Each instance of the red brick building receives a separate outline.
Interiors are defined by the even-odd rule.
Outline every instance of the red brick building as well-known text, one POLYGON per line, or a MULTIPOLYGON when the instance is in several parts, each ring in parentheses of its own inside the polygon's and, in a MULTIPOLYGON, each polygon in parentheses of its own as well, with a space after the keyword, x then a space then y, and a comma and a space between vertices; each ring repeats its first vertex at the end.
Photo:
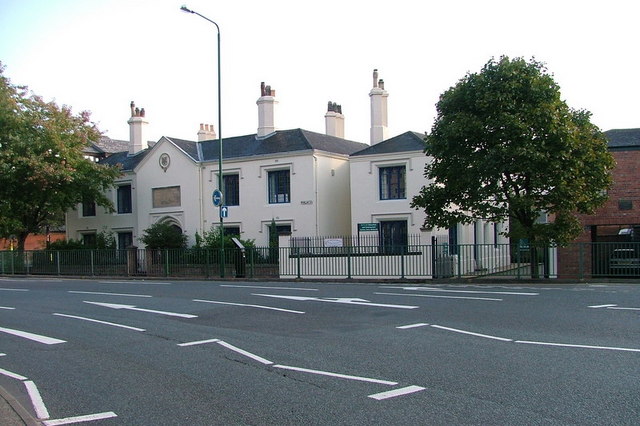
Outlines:
POLYGON ((583 225, 583 233, 576 239, 575 244, 567 248, 558 249, 558 271, 560 277, 573 277, 580 276, 579 270, 586 271, 583 277, 588 278, 593 274, 597 275, 605 269, 609 258, 608 254, 610 250, 605 249, 604 245, 592 244, 618 241, 622 242, 640 241, 640 128, 634 129, 616 129, 605 132, 608 142, 609 150, 615 158, 616 166, 612 172, 613 186, 608 192, 609 200, 592 215, 581 215, 580 219, 583 225))

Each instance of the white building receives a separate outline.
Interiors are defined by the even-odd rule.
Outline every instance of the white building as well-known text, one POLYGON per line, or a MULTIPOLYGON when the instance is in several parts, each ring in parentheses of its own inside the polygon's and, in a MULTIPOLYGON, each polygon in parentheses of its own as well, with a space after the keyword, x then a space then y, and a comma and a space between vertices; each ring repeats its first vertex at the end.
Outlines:
MULTIPOLYGON (((388 92, 374 69, 371 93, 371 145, 344 140, 344 119, 341 106, 330 102, 325 117, 326 135, 300 129, 276 130, 276 92, 262 83, 258 107, 258 128, 256 134, 223 138, 223 193, 229 216, 223 220, 225 232, 254 240, 259 247, 269 245, 269 226, 275 221, 278 232, 298 237, 314 237, 358 235, 361 224, 376 224, 380 246, 429 245, 436 236, 439 244, 446 243, 455 248, 459 244, 488 245, 463 254, 452 251, 446 255, 457 256, 456 263, 466 270, 483 268, 483 259, 495 257, 489 246, 507 242, 500 234, 500 226, 479 221, 472 226, 458 226, 451 230, 423 229, 424 212, 410 208, 411 200, 425 183, 424 168, 429 160, 424 153, 423 135, 411 131, 388 138, 387 105, 388 92)), ((141 246, 142 232, 156 222, 167 222, 181 229, 194 244, 195 236, 220 225, 219 210, 212 205, 211 195, 218 186, 218 165, 219 143, 212 125, 201 125, 196 142, 164 136, 150 148, 145 137, 147 122, 144 110, 136 108, 132 101, 131 108, 129 149, 101 159, 104 164, 119 165, 123 172, 110 194, 117 211, 109 213, 87 202, 67 214, 67 238, 91 241, 103 229, 117 234, 118 247, 141 246)))

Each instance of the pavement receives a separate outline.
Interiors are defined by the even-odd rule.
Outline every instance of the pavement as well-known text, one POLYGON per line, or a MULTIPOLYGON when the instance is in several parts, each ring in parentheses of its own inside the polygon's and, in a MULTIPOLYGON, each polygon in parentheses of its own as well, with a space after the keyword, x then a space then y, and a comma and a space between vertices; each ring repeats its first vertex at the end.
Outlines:
POLYGON ((0 386, 0 424, 3 426, 38 426, 42 424, 35 419, 4 389, 0 386))

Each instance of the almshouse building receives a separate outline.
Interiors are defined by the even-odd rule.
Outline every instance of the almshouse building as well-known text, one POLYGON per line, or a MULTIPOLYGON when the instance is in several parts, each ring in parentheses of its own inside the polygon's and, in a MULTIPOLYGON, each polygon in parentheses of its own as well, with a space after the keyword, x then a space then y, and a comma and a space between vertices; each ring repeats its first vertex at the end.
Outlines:
MULTIPOLYGON (((186 234, 191 245, 195 242, 195 235, 218 227, 221 222, 218 209, 212 205, 211 194, 216 189, 221 189, 228 215, 223 221, 225 233, 255 240, 257 245, 268 246, 270 226, 274 223, 279 234, 289 234, 296 239, 332 236, 355 236, 362 224, 375 225, 378 246, 429 245, 435 239, 452 247, 451 252, 442 254, 453 258, 452 263, 467 271, 483 268, 483 258, 493 257, 492 266, 497 264, 493 250, 475 249, 464 255, 453 248, 460 244, 497 246, 508 241, 501 234, 501 225, 479 221, 473 225, 461 225, 449 230, 423 228, 424 212, 410 208, 411 200, 425 183, 424 168, 429 159, 424 152, 423 134, 408 132, 392 137, 388 137, 387 114, 387 92, 375 69, 370 93, 371 115, 370 145, 344 139, 344 119, 341 106, 330 101, 325 116, 326 134, 321 134, 301 129, 279 130, 275 127, 277 103, 274 90, 262 84, 258 104, 258 128, 256 134, 223 138, 223 188, 218 188, 220 146, 212 125, 201 125, 196 142, 165 136, 151 146, 145 136, 147 121, 144 110, 131 105, 129 150, 109 154, 98 161, 104 164, 119 166, 123 173, 110 192, 116 211, 111 213, 86 202, 67 214, 67 237, 91 242, 100 231, 114 232, 118 247, 142 246, 140 239, 145 229, 158 222, 170 223, 186 234)), ((499 264, 508 263, 508 259, 500 259, 499 264)))

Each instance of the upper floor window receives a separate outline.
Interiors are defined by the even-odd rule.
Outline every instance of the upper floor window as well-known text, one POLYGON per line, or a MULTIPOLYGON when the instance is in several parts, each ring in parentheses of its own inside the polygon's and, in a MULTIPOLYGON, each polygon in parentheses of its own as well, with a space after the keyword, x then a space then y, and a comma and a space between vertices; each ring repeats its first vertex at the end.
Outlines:
POLYGON ((233 174, 231 175, 223 175, 223 184, 224 204, 228 206, 239 206, 239 174, 233 174))
POLYGON ((277 203, 290 203, 290 174, 289 170, 268 171, 268 201, 270 204, 277 203))
POLYGON ((96 216, 96 206, 95 202, 91 201, 86 201, 85 199, 82 204, 82 216, 85 217, 96 216))
POLYGON ((395 166, 391 167, 379 167, 379 182, 380 200, 399 199, 406 199, 406 178, 405 180, 406 170, 405 166, 395 166))
POLYGON ((132 213, 132 204, 131 185, 122 185, 117 187, 117 213, 119 214, 132 213))

